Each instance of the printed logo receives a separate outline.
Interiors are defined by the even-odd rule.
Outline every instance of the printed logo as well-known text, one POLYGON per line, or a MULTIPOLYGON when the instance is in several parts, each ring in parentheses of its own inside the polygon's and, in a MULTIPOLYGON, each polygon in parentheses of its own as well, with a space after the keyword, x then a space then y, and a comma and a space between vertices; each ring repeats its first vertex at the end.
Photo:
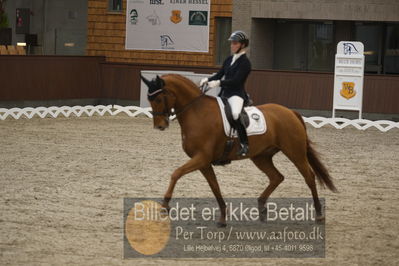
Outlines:
POLYGON ((359 54, 359 52, 356 48, 352 43, 345 43, 343 44, 344 46, 344 54, 347 55, 355 54, 359 54))
POLYGON ((163 0, 150 0, 150 5, 164 5, 163 0))
POLYGON ((169 35, 162 35, 160 36, 161 40, 161 45, 162 49, 175 49, 172 46, 174 43, 172 39, 169 35))
POLYGON ((159 25, 161 24, 159 16, 156 13, 154 9, 153 14, 150 15, 145 18, 153 25, 159 25))
POLYGON ((189 11, 189 25, 207 26, 208 22, 208 12, 206 11, 189 11))
POLYGON ((343 82, 342 84, 342 88, 340 92, 341 96, 347 99, 348 100, 356 95, 356 92, 354 88, 355 87, 355 83, 353 82, 343 82))
POLYGON ((172 10, 172 16, 170 18, 171 21, 176 24, 181 22, 182 20, 181 14, 181 10, 172 10))
POLYGON ((251 118, 257 121, 261 118, 260 117, 258 114, 255 113, 251 115, 251 118))
POLYGON ((138 21, 138 13, 136 9, 132 9, 130 12, 130 22, 132 25, 136 25, 138 21))

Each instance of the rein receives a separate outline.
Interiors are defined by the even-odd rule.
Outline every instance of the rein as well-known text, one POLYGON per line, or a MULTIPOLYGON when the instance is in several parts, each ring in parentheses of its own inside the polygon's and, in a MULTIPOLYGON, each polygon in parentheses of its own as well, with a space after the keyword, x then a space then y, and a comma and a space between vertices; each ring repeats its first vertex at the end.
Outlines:
MULTIPOLYGON (((206 92, 209 91, 210 88, 203 88, 207 85, 204 84, 201 88, 202 93, 180 109, 181 110, 171 111, 170 112, 166 95, 163 96, 164 106, 165 107, 163 112, 152 112, 152 115, 155 116, 167 116, 169 120, 169 117, 175 115, 175 117, 170 121, 173 121, 181 114, 187 110, 197 101, 205 95, 206 95, 206 92)), ((164 92, 170 93, 165 90, 161 89, 158 93, 164 92)), ((155 94, 154 92, 153 96, 155 94)))

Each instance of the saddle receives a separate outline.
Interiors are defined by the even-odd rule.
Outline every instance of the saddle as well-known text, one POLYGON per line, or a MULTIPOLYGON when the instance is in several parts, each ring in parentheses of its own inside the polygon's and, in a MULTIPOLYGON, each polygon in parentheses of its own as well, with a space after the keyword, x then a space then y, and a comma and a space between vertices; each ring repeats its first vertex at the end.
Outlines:
MULTIPOLYGON (((230 104, 228 103, 228 99, 223 97, 221 98, 224 104, 224 109, 226 116, 227 119, 230 125, 234 130, 235 128, 236 130, 234 121, 230 104)), ((245 127, 246 128, 248 128, 250 121, 249 122, 249 117, 244 107, 245 107, 250 105, 245 105, 246 104, 248 104, 248 101, 244 101, 244 104, 242 110, 240 114, 242 120, 245 127)))
MULTIPOLYGON (((227 158, 229 154, 232 150, 234 145, 234 140, 232 134, 232 130, 234 129, 236 130, 235 122, 234 121, 230 104, 228 103, 228 99, 224 97, 220 97, 224 105, 224 111, 226 115, 226 117, 231 127, 230 133, 227 141, 226 142, 223 154, 221 158, 217 160, 212 162, 213 165, 222 165, 230 164, 232 160, 228 160, 227 158)), ((248 94, 246 95, 249 96, 245 99, 243 107, 240 116, 242 120, 245 127, 247 129, 250 123, 250 122, 248 114, 245 109, 244 107, 251 106, 253 103, 248 94)))

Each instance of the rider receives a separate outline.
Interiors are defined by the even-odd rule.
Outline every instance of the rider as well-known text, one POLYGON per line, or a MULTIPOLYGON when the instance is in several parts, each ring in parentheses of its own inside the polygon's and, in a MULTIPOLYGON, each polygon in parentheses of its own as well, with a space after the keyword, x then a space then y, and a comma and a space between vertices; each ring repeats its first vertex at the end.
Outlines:
POLYGON ((244 87, 245 82, 251 70, 251 64, 246 54, 246 49, 249 44, 249 40, 244 31, 234 31, 228 40, 231 42, 231 51, 233 55, 229 56, 224 62, 222 68, 213 76, 209 78, 205 78, 201 80, 200 85, 201 86, 207 83, 209 88, 215 88, 221 86, 221 91, 219 96, 227 98, 232 110, 232 114, 239 137, 241 145, 241 149, 239 150, 238 155, 243 156, 247 155, 249 150, 248 143, 248 139, 245 126, 240 114, 242 110, 244 102, 248 97, 244 87))

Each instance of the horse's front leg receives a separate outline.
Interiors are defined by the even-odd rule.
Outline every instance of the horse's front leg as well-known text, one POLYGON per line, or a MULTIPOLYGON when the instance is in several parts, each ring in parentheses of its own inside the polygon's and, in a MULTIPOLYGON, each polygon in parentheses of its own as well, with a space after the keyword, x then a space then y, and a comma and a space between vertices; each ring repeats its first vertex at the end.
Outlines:
POLYGON ((195 156, 182 166, 175 170, 172 175, 170 181, 168 189, 165 194, 163 203, 162 205, 169 210, 169 203, 172 197, 173 192, 176 184, 179 179, 184 175, 194 171, 200 169, 209 164, 208 159, 204 156, 200 154, 199 154, 195 156))
POLYGON ((226 225, 226 204, 222 196, 218 182, 212 166, 210 165, 206 167, 201 169, 200 170, 202 174, 203 174, 211 188, 212 191, 218 203, 221 213, 221 215, 217 224, 218 227, 225 227, 226 225))

